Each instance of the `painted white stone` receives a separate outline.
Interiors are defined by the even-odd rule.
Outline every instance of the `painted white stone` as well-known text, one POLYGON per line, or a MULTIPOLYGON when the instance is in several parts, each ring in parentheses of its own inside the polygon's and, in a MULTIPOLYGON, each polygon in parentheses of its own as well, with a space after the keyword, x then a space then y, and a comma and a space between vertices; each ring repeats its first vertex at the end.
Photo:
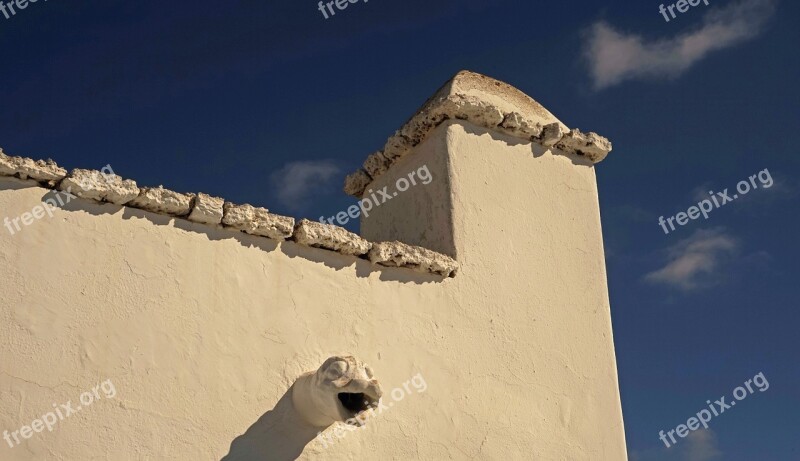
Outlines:
POLYGON ((420 247, 408 245, 397 241, 392 242, 386 242, 374 243, 369 253, 369 258, 371 262, 385 266, 408 267, 419 271, 435 273, 446 277, 453 275, 458 268, 458 263, 453 259, 445 255, 420 247))
POLYGON ((135 181, 131 180, 123 180, 120 176, 95 170, 74 169, 58 184, 58 190, 67 191, 76 196, 101 202, 109 202, 119 205, 123 205, 138 197, 140 191, 135 181))
POLYGON ((227 202, 223 206, 224 214, 222 222, 225 225, 249 234, 267 237, 278 240, 284 240, 292 236, 294 226, 294 218, 282 216, 270 213, 264 208, 254 207, 248 204, 239 205, 227 202))
POLYGON ((41 182, 49 182, 53 184, 66 176, 67 172, 64 168, 59 167, 52 159, 42 160, 34 160, 30 158, 11 156, 6 155, 0 148, 0 175, 7 176, 17 176, 23 179, 32 179, 41 182))
POLYGON ((221 224, 224 213, 223 209, 224 203, 224 199, 203 193, 198 193, 194 199, 192 205, 192 209, 187 219, 194 222, 206 224, 221 224))
POLYGON ((364 191, 372 181, 372 179, 365 170, 359 169, 347 176, 345 180, 344 192, 352 196, 359 198, 362 196, 364 191))
POLYGON ((499 129, 512 136, 533 141, 540 137, 543 129, 542 125, 529 119, 517 112, 508 113, 503 120, 498 126, 499 129))
POLYGON ((412 140, 398 131, 387 140, 382 151, 383 156, 388 159, 393 163, 395 159, 400 158, 410 151, 413 146, 412 140))
MULTIPOLYGON (((535 142, 547 147, 554 147, 570 130, 536 101, 510 85, 473 72, 461 71, 421 107, 407 122, 388 139, 382 150, 369 156, 363 165, 370 180, 366 182, 363 174, 357 172, 347 177, 344 189, 347 194, 360 198, 366 186, 388 170, 401 158, 409 153, 429 136, 430 132, 446 120, 457 119, 467 121, 477 126, 507 134, 529 142, 535 142)), ((598 140, 583 147, 580 153, 595 162, 601 161, 608 152, 603 153, 606 145, 598 140)), ((570 148, 554 153, 578 153, 568 141, 570 148)))
POLYGON ((322 248, 338 252, 343 254, 360 256, 368 253, 372 246, 370 242, 347 230, 338 226, 302 219, 296 226, 294 232, 294 240, 298 243, 307 246, 322 248))
POLYGON ((376 177, 386 172, 391 164, 391 161, 384 156, 383 152, 379 151, 368 156, 363 165, 364 170, 372 177, 376 177))
POLYGON ((477 125, 489 128, 494 128, 503 121, 504 117, 503 113, 500 108, 478 96, 459 94, 455 94, 449 96, 440 102, 437 109, 452 118, 463 120, 467 120, 477 125))
POLYGON ((544 126, 542 132, 540 140, 541 144, 546 147, 552 147, 556 145, 563 137, 567 132, 561 124, 556 123, 552 123, 544 126))
POLYGON ((577 129, 573 129, 563 136, 561 140, 554 146, 565 152, 584 156, 596 163, 603 160, 612 149, 611 143, 608 139, 593 132, 583 133, 577 129))
POLYGON ((160 186, 156 188, 141 188, 138 197, 127 204, 130 206, 142 209, 156 213, 166 214, 179 217, 184 217, 190 213, 191 205, 194 194, 184 194, 169 190, 160 186))

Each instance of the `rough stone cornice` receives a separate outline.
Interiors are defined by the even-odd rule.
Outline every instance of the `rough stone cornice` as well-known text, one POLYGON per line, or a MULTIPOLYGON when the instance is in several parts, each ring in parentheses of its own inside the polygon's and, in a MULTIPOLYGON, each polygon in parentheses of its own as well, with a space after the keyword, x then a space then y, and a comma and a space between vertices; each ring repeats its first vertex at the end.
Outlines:
POLYGON ((245 233, 281 241, 290 240, 305 246, 319 248, 362 259, 387 267, 402 267, 446 277, 454 277, 459 264, 448 256, 423 248, 395 242, 370 242, 351 232, 338 226, 303 219, 296 223, 294 218, 271 213, 266 209, 247 204, 239 205, 202 193, 179 193, 161 187, 139 187, 136 182, 115 175, 93 170, 77 169, 68 172, 51 160, 34 160, 29 158, 8 156, 0 148, 0 176, 6 176, 34 180, 42 187, 64 191, 83 199, 135 208, 211 226, 220 226, 238 230, 245 233))
POLYGON ((558 154, 570 154, 584 156, 594 163, 602 161, 612 149, 611 141, 593 132, 584 133, 577 129, 570 129, 532 98, 512 86, 489 77, 469 71, 461 71, 436 92, 403 126, 390 137, 382 149, 370 155, 360 169, 347 176, 343 189, 347 194, 360 198, 367 187, 372 181, 384 173, 397 161, 426 139, 431 131, 446 120, 454 119, 468 121, 476 125, 527 141, 537 143, 558 154))

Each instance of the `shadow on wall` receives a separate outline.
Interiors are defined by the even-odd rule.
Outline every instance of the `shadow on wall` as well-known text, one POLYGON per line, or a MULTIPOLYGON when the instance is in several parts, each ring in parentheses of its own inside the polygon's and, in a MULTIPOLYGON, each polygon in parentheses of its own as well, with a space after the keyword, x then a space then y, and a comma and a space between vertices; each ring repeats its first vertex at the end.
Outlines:
POLYGON ((292 401, 292 386, 282 397, 273 409, 264 414, 242 435, 233 440, 228 454, 220 461, 289 461, 297 459, 302 453, 306 445, 315 438, 319 430, 304 422, 294 408, 292 401))
POLYGON ((536 142, 526 141, 516 137, 478 126, 468 122, 461 121, 464 128, 465 132, 477 136, 488 135, 494 140, 504 142, 507 146, 529 145, 533 158, 539 158, 549 151, 553 154, 561 155, 567 157, 574 165, 578 166, 593 167, 594 163, 585 156, 569 153, 562 152, 554 147, 546 147, 541 145, 536 142))

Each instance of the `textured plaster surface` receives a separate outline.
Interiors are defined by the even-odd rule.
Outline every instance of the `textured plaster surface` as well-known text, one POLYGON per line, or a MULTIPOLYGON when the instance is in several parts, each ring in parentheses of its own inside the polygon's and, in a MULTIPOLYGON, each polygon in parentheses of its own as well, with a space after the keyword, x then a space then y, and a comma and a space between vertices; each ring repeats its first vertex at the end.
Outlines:
POLYGON ((457 258, 457 254, 452 233, 452 217, 451 177, 446 141, 442 136, 432 136, 416 147, 414 155, 405 156, 394 165, 391 173, 378 177, 368 190, 394 189, 397 178, 407 177, 410 172, 415 171, 426 165, 432 178, 429 184, 418 184, 399 194, 390 201, 371 210, 368 217, 361 216, 361 235, 369 241, 401 241, 426 248, 457 258), (398 209, 411 212, 398 213, 398 209))
MULTIPOLYGON (((489 109, 475 123, 450 119, 430 128, 424 137, 374 180, 364 171, 369 187, 392 183, 411 169, 428 164, 434 181, 411 189, 379 207, 361 222, 367 240, 423 245, 459 259, 458 278, 377 265, 361 258, 282 240, 293 233, 293 218, 274 217, 265 210, 225 203, 221 228, 168 217, 162 213, 189 213, 184 200, 163 191, 145 199, 152 212, 78 199, 11 236, 0 237, 0 427, 14 430, 109 378, 115 383, 116 398, 98 402, 12 449, 0 442, 0 460, 149 459, 226 459, 332 460, 375 459, 465 460, 469 459, 626 460, 625 443, 617 380, 596 184, 592 161, 583 149, 602 140, 577 138, 562 151, 518 136, 559 122, 504 86, 493 93, 480 76, 469 75, 440 90, 467 104, 462 109, 512 104, 500 119, 489 109), (316 437, 317 428, 303 422, 292 403, 292 383, 333 355, 352 355, 368 362, 389 397, 417 374, 425 376, 426 392, 404 394, 389 409, 326 448, 316 437), (274 240, 240 232, 260 233, 265 228, 278 233, 274 240), (502 130, 477 123, 488 118, 504 126, 502 130)), ((51 191, 31 181, 0 176, 0 210, 16 217, 38 205, 51 191)), ((414 267, 417 249, 377 242, 369 256, 374 261, 414 267)), ((309 234, 307 244, 323 247, 337 242, 309 234)), ((558 123, 559 141, 570 132, 558 123)), ((325 431, 342 430, 338 422, 325 431)))
MULTIPOLYGON (((67 403, 101 380, 113 379, 117 398, 101 401, 13 449, 0 444, 1 460, 60 459, 219 459, 229 452, 250 454, 249 459, 426 459, 431 460, 514 459, 626 460, 616 374, 594 170, 586 160, 541 151, 468 124, 450 122, 439 127, 428 142, 446 147, 435 161, 451 168, 452 237, 460 262, 459 277, 449 278, 384 266, 325 250, 251 236, 231 229, 216 228, 113 205, 83 201, 0 241, 1 292, 0 325, 0 428, 18 428, 51 409, 54 402, 67 403), (334 354, 353 355, 369 363, 387 395, 421 372, 428 390, 409 394, 367 424, 326 448, 292 411, 290 385, 334 354)), ((0 177, 0 210, 16 216, 39 204, 49 190, 16 179, 0 177)), ((418 212, 392 200, 383 205, 409 220, 419 220, 418 212)), ((411 225, 404 232, 425 231, 411 225)))
POLYGON ((495 404, 498 414, 483 416, 489 438, 477 458, 625 460, 626 454, 612 334, 596 182, 592 162, 582 156, 554 152, 534 142, 526 142, 465 122, 447 121, 397 167, 379 179, 389 182, 404 174, 402 166, 428 163, 435 179, 423 189, 406 191, 409 202, 392 200, 381 207, 380 213, 361 219, 365 236, 377 240, 396 238, 442 250, 451 244, 461 266, 456 279, 459 287, 457 315, 464 315, 463 325, 477 345, 463 349, 466 356, 494 357, 498 364, 507 358, 501 373, 475 372, 488 378, 479 380, 486 388, 496 384, 505 398, 486 396, 488 408, 495 404), (450 203, 450 232, 432 231, 420 217, 438 214, 438 203, 450 203), (486 331, 476 333, 477 325, 486 325, 486 331), (416 223, 398 228, 401 222, 416 223), (449 170, 445 178, 436 175, 449 170))
MULTIPOLYGON (((447 451, 432 439, 419 448, 412 431, 438 432, 438 424, 429 418, 454 411, 448 375, 464 373, 441 362, 457 358, 420 339, 420 331, 437 343, 432 333, 451 322, 434 307, 453 303, 452 280, 404 269, 375 266, 368 261, 320 249, 248 235, 232 229, 215 228, 109 204, 73 200, 69 210, 55 209, 54 217, 39 221, 13 236, 0 236, 0 293, 0 428, 17 429, 50 410, 53 403, 76 402, 79 395, 104 379, 112 379, 118 393, 115 399, 103 400, 61 422, 54 431, 38 434, 14 449, 0 443, 0 460, 78 459, 159 460, 220 459, 230 451, 233 442, 256 424, 248 440, 263 459, 271 459, 264 443, 271 442, 273 450, 295 442, 292 437, 307 430, 295 426, 294 416, 281 405, 293 381, 334 354, 352 354, 368 362, 388 391, 422 372, 430 386, 425 393, 410 395, 366 426, 326 450, 320 442, 306 439, 300 459, 411 459, 425 453, 447 459, 447 451), (277 422, 264 414, 276 409, 277 422)), ((12 178, 0 178, 0 209, 14 217, 38 205, 49 190, 12 178)))

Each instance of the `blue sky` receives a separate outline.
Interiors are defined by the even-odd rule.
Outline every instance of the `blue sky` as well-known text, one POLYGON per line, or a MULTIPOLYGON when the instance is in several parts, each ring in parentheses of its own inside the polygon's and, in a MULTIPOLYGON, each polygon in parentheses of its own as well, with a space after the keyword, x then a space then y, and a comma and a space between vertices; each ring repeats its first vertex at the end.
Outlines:
POLYGON ((534 97, 569 126, 598 132, 614 141, 614 152, 597 167, 618 366, 629 453, 632 460, 800 460, 800 395, 798 285, 794 279, 800 273, 797 140, 800 67, 798 56, 800 4, 759 0, 703 2, 667 22, 658 11, 659 2, 376 0, 355 3, 326 21, 313 1, 88 1, 80 2, 39 1, 7 19, 0 14, 0 58, 3 74, 0 144, 8 154, 54 158, 65 167, 98 168, 108 164, 124 177, 181 191, 202 191, 298 217, 330 215, 354 203, 340 191, 342 175, 358 167, 443 81, 464 68, 507 81, 534 97), (761 371, 769 381, 769 390, 755 393, 668 451, 658 438, 658 431, 672 429, 761 371), (665 235, 657 217, 670 217, 708 196, 708 191, 734 190, 738 182, 767 169, 775 184, 761 187, 665 235))

